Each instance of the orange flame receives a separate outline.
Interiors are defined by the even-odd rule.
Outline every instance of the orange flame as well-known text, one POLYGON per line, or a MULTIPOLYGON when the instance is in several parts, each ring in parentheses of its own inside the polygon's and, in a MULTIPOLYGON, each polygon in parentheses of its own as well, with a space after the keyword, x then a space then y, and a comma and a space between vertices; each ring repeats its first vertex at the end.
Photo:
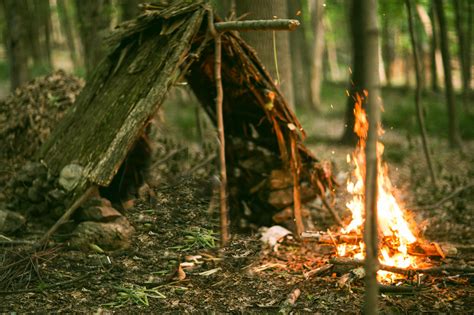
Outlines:
MULTIPOLYGON (((378 222, 380 241, 379 261, 383 264, 402 268, 417 267, 417 258, 408 254, 408 246, 416 242, 417 238, 412 231, 405 215, 392 193, 393 189, 388 174, 388 168, 382 161, 384 146, 378 141, 377 145, 378 181, 378 193, 377 200, 378 222)), ((347 189, 353 198, 346 204, 352 215, 352 220, 346 227, 341 229, 342 234, 354 233, 358 235, 362 234, 364 220, 365 164, 365 149, 367 133, 369 125, 365 111, 362 107, 363 98, 357 93, 354 112, 356 120, 354 130, 360 139, 351 159, 349 154, 347 158, 348 163, 352 162, 355 167, 352 174, 352 178, 347 181, 347 189)), ((337 252, 339 256, 352 257, 361 259, 365 257, 364 245, 361 241, 359 245, 341 244, 337 245, 337 252)), ((384 281, 394 280, 397 276, 395 274, 383 271, 378 271, 379 280, 384 281)), ((379 128, 379 134, 383 133, 383 129, 379 128)), ((364 91, 365 97, 369 94, 364 91)))

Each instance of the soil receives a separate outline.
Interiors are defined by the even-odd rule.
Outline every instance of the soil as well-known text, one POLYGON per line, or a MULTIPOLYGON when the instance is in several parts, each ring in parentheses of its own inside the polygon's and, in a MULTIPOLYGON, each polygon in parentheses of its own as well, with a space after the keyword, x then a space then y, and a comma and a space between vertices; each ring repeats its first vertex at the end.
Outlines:
MULTIPOLYGON (((222 249, 218 247, 218 212, 212 173, 215 166, 201 163, 211 154, 195 146, 184 155, 178 154, 155 167, 148 180, 151 191, 142 194, 124 214, 136 229, 130 249, 108 252, 92 244, 89 251, 78 251, 68 248, 67 235, 56 234, 48 249, 32 254, 29 245, 4 244, 0 248, 0 262, 12 259, 37 262, 24 269, 10 268, 21 280, 9 284, 9 289, 0 292, 0 312, 13 312, 162 313, 213 312, 316 313, 360 313, 363 303, 364 283, 348 270, 330 268, 320 274, 308 277, 308 272, 326 265, 334 255, 334 247, 310 242, 299 242, 290 237, 284 238, 274 249, 262 243, 258 230, 248 233, 234 231, 229 245, 222 249), (341 278, 348 273, 351 281, 341 286, 341 278), (194 165, 203 166, 190 173, 194 165)), ((451 243, 459 248, 457 258, 431 259, 433 265, 466 265, 474 267, 474 252, 472 244, 474 237, 474 200, 472 187, 433 207, 416 210, 420 205, 432 205, 455 190, 467 185, 474 172, 472 155, 466 156, 450 150, 443 141, 434 141, 435 164, 439 173, 439 188, 435 189, 428 179, 428 173, 418 144, 408 142, 395 133, 388 132, 384 137, 387 157, 398 200, 410 209, 423 237, 431 241, 451 243)), ((411 292, 380 294, 381 313, 435 312, 468 313, 474 309, 474 275, 443 274, 436 276, 424 276, 415 281, 404 279, 392 284, 399 287, 410 288, 411 292)), ((317 156, 334 162, 336 176, 341 180, 348 169, 344 159, 353 149, 329 142, 315 141, 312 146, 317 156)), ((315 230, 325 230, 335 226, 331 216, 316 203, 310 206, 315 230)), ((30 221, 26 233, 17 236, 15 240, 35 240, 49 228, 30 221)), ((336 194, 334 208, 348 221, 344 204, 348 197, 342 184, 336 194)), ((474 142, 465 145, 465 152, 474 152, 474 142)), ((156 155, 155 162, 163 157, 156 155)))

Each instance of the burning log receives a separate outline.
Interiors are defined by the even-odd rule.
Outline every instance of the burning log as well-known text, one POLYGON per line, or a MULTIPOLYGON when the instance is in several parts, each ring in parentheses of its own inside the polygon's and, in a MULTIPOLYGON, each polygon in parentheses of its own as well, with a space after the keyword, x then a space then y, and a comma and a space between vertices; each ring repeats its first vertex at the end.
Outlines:
MULTIPOLYGON (((474 272, 474 267, 466 266, 460 266, 448 265, 435 267, 425 268, 408 268, 408 269, 391 266, 380 264, 378 269, 400 274, 410 277, 416 274, 442 275, 446 273, 468 274, 474 272)), ((330 264, 337 265, 348 266, 352 268, 360 267, 364 265, 364 261, 359 259, 338 258, 334 258, 330 260, 330 264)))

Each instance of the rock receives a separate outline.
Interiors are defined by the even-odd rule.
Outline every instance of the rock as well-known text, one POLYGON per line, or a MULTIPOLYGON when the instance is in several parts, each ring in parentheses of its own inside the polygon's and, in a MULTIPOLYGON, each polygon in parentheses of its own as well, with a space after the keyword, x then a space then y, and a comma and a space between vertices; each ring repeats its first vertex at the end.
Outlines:
POLYGON ((269 177, 269 185, 271 190, 283 189, 292 186, 293 182, 293 178, 290 172, 289 171, 281 170, 272 170, 272 171, 269 177))
POLYGON ((71 247, 78 249, 86 250, 89 249, 91 244, 94 244, 105 250, 115 250, 128 248, 131 242, 131 238, 135 230, 134 229, 126 218, 122 216, 110 222, 96 222, 88 221, 80 223, 74 231, 70 243, 71 247))
POLYGON ((83 221, 87 221, 106 222, 122 216, 120 212, 110 206, 91 206, 93 207, 83 208, 80 212, 79 219, 83 221))
POLYGON ((63 188, 67 191, 72 191, 77 185, 81 179, 82 177, 83 171, 83 167, 79 165, 75 164, 71 164, 67 165, 61 170, 59 179, 59 183, 62 188, 63 188))
POLYGON ((26 224, 26 219, 20 214, 12 211, 6 210, 0 210, 0 233, 5 234, 11 234, 17 231, 26 224))
POLYGON ((58 189, 57 188, 48 192, 48 199, 51 200, 57 201, 60 200, 64 200, 66 196, 66 192, 62 191, 64 190, 58 189))
MULTIPOLYGON (((274 214, 272 218, 274 222, 279 224, 288 222, 293 220, 293 207, 291 206, 292 207, 287 207, 275 214, 274 214)), ((311 214, 309 210, 307 208, 303 207, 301 209, 301 213, 304 219, 310 218, 311 214)))

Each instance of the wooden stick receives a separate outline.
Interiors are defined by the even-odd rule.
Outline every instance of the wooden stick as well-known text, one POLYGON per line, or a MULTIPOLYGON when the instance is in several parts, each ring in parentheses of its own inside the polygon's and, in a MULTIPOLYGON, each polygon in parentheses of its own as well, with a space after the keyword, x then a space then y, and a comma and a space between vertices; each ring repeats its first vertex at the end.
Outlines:
MULTIPOLYGON (((391 266, 380 264, 379 269, 408 276, 420 273, 434 275, 441 275, 446 272, 451 273, 474 273, 474 267, 464 266, 456 266, 448 265, 436 267, 424 268, 415 268, 407 269, 391 266)), ((358 267, 364 265, 364 260, 353 259, 343 258, 334 258, 330 259, 330 263, 336 265, 342 265, 358 267)))
POLYGON ((298 20, 290 19, 274 19, 272 20, 251 20, 239 21, 219 22, 214 24, 215 28, 217 32, 232 31, 253 31, 257 30, 261 31, 270 30, 293 31, 301 24, 298 20))
POLYGON ((54 234, 61 225, 65 223, 76 210, 95 192, 97 187, 94 185, 92 185, 76 200, 58 220, 43 236, 38 242, 35 247, 41 247, 45 245, 48 241, 52 234, 54 234))
POLYGON ((474 186, 474 182, 472 182, 465 186, 459 188, 447 196, 443 198, 434 204, 430 205, 424 205, 417 207, 410 207, 409 209, 413 211, 414 210, 420 210, 433 209, 437 208, 443 204, 445 202, 453 198, 457 195, 463 191, 468 189, 474 186))
POLYGON ((290 163, 291 163, 290 167, 292 171, 293 179, 293 216, 295 224, 296 230, 296 236, 298 240, 300 237, 304 231, 304 226, 301 209, 301 202, 299 176, 300 169, 300 165, 299 156, 297 155, 296 138, 295 140, 296 134, 290 131, 291 158, 290 163))
POLYGON ((343 223, 337 212, 333 209, 324 196, 321 196, 321 199, 324 205, 330 212, 334 219, 337 223, 338 225, 343 226, 345 225, 343 223))
POLYGON ((308 279, 314 276, 320 275, 321 274, 332 268, 335 265, 331 264, 327 264, 322 266, 305 273, 304 274, 305 279, 308 279))
POLYGON ((215 44, 215 56, 214 67, 216 90, 216 110, 219 142, 220 142, 219 150, 220 168, 220 216, 221 238, 221 247, 224 247, 227 243, 229 239, 229 225, 227 199, 227 176, 226 171, 225 148, 224 120, 223 117, 223 90, 221 74, 221 60, 222 48, 220 35, 214 26, 212 9, 209 9, 208 14, 209 31, 214 38, 215 44))

